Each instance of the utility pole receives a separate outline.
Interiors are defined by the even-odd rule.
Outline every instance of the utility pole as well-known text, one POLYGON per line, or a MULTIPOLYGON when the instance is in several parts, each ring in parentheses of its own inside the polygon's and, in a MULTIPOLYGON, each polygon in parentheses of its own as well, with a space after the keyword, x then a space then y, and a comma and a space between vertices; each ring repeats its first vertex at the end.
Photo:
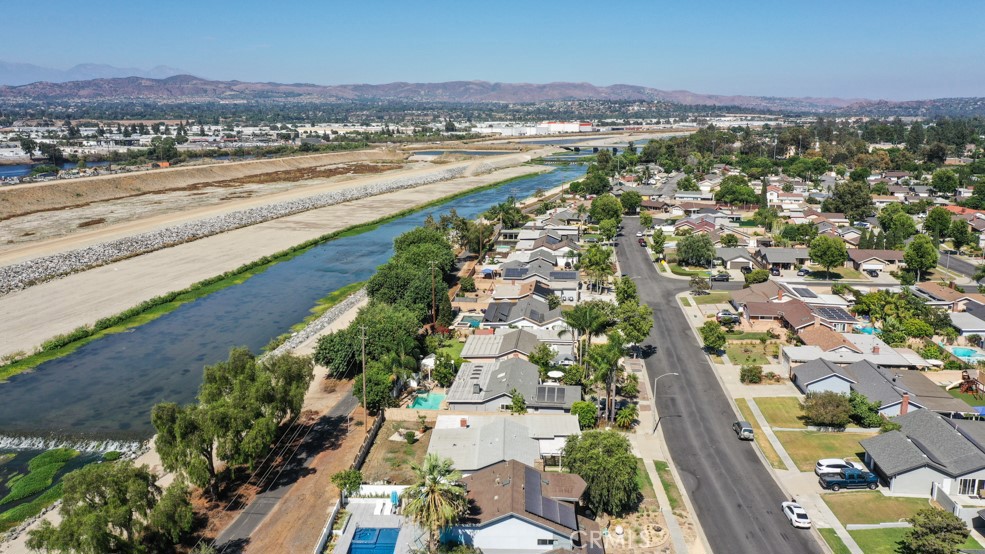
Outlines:
POLYGON ((433 332, 437 333, 437 327, 436 318, 437 314, 436 309, 436 296, 435 277, 436 261, 432 259, 429 263, 431 269, 432 291, 432 320, 433 332))
POLYGON ((368 430, 368 401, 366 387, 366 352, 365 348, 366 338, 366 326, 360 326, 362 343, 362 380, 363 396, 364 418, 364 429, 368 430))

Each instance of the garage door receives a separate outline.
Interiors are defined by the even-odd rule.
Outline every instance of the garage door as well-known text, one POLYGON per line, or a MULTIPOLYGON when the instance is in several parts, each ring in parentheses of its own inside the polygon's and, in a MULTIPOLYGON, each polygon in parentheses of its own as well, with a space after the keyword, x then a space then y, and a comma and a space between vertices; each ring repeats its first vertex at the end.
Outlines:
POLYGON ((873 270, 882 271, 884 268, 884 264, 876 262, 871 262, 869 263, 865 263, 861 265, 861 270, 873 270))
POLYGON ((749 261, 734 260, 729 262, 728 267, 730 269, 739 269, 743 267, 747 267, 752 265, 749 261))

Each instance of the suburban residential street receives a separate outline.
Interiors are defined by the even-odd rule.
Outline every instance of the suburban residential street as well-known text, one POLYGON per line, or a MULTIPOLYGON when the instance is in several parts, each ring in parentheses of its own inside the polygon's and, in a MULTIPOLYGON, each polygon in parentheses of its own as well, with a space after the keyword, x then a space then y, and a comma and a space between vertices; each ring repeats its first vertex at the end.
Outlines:
MULTIPOLYGON (((687 289, 687 281, 664 278, 657 274, 647 249, 638 245, 634 235, 640 230, 638 218, 624 218, 623 236, 618 239, 617 253, 622 273, 636 281, 641 299, 653 309, 655 322, 647 344, 656 350, 645 360, 649 380, 670 372, 680 373, 660 380, 654 393, 666 446, 682 479, 704 533, 713 552, 761 554, 821 553, 822 549, 811 532, 792 528, 781 513, 780 504, 787 499, 761 461, 752 442, 739 441, 730 427, 736 416, 712 368, 691 330, 674 296, 687 289)), ((638 432, 651 432, 648 421, 638 432)))

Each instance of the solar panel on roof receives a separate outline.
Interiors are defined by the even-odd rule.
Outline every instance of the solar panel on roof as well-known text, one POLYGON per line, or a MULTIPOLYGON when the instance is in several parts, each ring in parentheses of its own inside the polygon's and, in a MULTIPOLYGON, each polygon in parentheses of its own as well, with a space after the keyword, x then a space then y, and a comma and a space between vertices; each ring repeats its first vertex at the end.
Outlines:
POLYGON ((818 314, 827 319, 838 321, 853 321, 856 319, 847 310, 837 307, 817 307, 816 310, 818 314))
POLYGON ((796 287, 792 289, 801 297, 804 298, 817 298, 817 296, 814 292, 807 288, 801 287, 796 287))
POLYGON ((576 529, 577 527, 575 511, 573 506, 566 503, 558 503, 559 513, 558 523, 570 529, 576 529))
POLYGON ((559 523, 559 515, 558 502, 551 499, 543 499, 542 508, 542 517, 551 521, 559 523))
POLYGON ((514 279, 523 277, 527 272, 527 268, 507 268, 504 272, 504 279, 514 279))
POLYGON ((543 498, 541 492, 541 483, 539 473, 531 467, 525 467, 524 506, 525 510, 535 515, 542 516, 542 504, 543 498))
POLYGON ((543 387, 539 387, 537 390, 537 395, 536 395, 538 403, 539 402, 544 402, 546 393, 546 391, 543 387))

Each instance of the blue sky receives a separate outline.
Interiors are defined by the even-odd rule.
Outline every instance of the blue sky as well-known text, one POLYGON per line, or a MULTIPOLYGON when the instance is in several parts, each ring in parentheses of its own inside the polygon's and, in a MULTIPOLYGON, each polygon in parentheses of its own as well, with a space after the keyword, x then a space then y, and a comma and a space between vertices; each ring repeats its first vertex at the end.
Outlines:
POLYGON ((985 95, 985 2, 940 0, 932 2, 867 0, 811 2, 735 1, 640 2, 520 1, 481 2, 449 1, 239 1, 89 2, 50 0, 42 3, 6 2, 3 9, 4 44, 0 59, 65 69, 78 63, 103 63, 124 67, 174 66, 207 78, 327 84, 481 80, 507 82, 585 81, 600 85, 622 83, 720 94, 905 99, 985 95))

